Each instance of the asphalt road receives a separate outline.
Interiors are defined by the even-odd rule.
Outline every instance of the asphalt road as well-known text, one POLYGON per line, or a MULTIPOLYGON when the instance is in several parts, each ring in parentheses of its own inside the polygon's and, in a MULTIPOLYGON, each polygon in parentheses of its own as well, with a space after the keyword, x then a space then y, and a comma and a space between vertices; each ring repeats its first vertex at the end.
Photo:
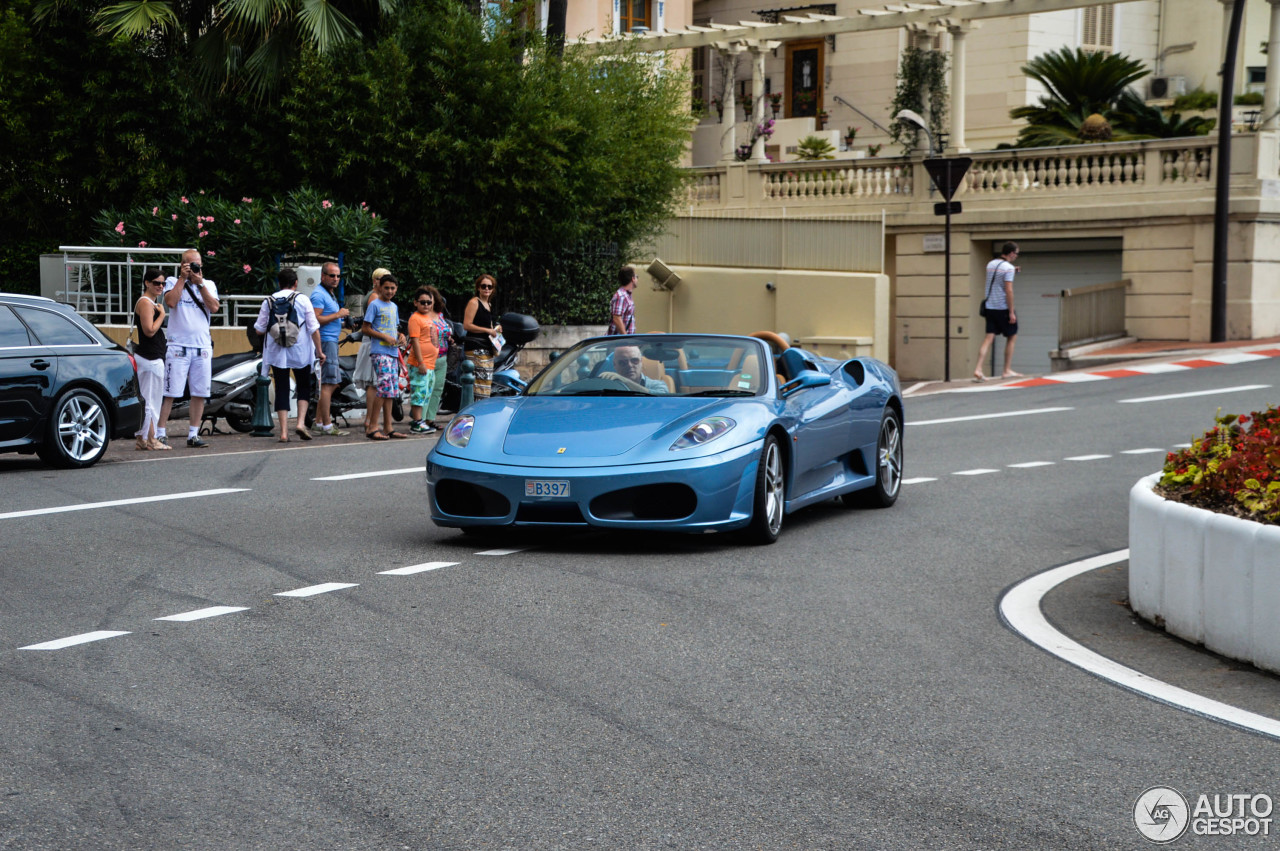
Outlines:
MULTIPOLYGON (((1280 794, 1280 743, 1137 696, 1059 661, 1004 627, 995 608, 1004 588, 1045 568, 1127 547, 1127 489, 1162 463, 1162 453, 1206 430, 1216 409, 1245 412, 1277 400, 1280 364, 1273 360, 1168 374, 1002 392, 944 393, 907 400, 905 493, 894 509, 851 511, 827 503, 788 518, 777 545, 753 549, 728 536, 574 534, 467 537, 429 523, 421 471, 429 441, 324 441, 258 449, 239 437, 202 452, 120 453, 89 471, 51 471, 18 456, 0 456, 0 683, 0 847, 43 849, 785 849, 1095 849, 1148 847, 1133 825, 1133 803, 1149 786, 1168 785, 1189 795, 1280 794), (48 651, 18 649, 100 630, 126 634, 48 651), (54 513, 20 513, 147 496, 161 499, 54 513), (243 609, 193 620, 155 620, 220 606, 243 609), (328 583, 344 586, 307 596, 279 595, 328 583), (334 482, 319 477, 408 470, 334 482), (1206 395, 1151 401, 1121 401, 1204 391, 1206 395)), ((1165 637, 1128 615, 1122 564, 1066 583, 1043 608, 1071 636, 1150 675, 1277 717, 1278 680, 1165 637)), ((1186 836, 1179 847, 1262 848, 1274 837, 1186 836)))

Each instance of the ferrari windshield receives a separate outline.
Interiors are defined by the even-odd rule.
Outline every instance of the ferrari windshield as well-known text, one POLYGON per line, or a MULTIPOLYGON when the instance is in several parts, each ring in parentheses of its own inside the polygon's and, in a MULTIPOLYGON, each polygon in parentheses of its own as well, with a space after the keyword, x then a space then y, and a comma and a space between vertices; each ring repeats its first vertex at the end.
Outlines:
POLYGON ((530 384, 526 395, 585 396, 754 396, 766 391, 771 368, 769 350, 763 342, 742 338, 665 334, 661 335, 621 336, 587 341, 564 353, 530 384))

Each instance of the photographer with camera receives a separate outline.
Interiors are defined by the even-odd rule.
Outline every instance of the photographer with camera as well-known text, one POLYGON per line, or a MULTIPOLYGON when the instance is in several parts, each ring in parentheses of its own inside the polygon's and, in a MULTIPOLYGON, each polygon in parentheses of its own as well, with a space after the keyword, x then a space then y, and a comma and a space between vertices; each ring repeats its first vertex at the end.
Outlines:
MULTIPOLYGON (((198 436, 206 399, 211 393, 211 369, 212 347, 209 317, 220 308, 216 285, 202 276, 201 254, 192 248, 184 252, 178 275, 167 278, 164 293, 165 302, 170 311, 165 362, 164 399, 160 416, 160 426, 166 425, 174 400, 182 396, 185 389, 190 388, 190 414, 187 446, 194 448, 204 448, 209 445, 198 436)), ((165 432, 157 428, 158 438, 167 443, 161 435, 165 432)))

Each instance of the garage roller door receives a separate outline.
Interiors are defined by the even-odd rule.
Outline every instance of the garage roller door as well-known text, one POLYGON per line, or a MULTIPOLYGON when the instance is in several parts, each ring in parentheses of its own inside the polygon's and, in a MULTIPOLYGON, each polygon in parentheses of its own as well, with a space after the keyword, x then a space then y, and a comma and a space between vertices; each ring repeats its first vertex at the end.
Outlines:
MULTIPOLYGON (((1013 370, 1028 375, 1044 375, 1050 372, 1050 352, 1058 348, 1058 315, 1060 290, 1120 280, 1122 276, 1122 253, 1115 238, 1103 241, 1083 240, 1050 240, 1042 245, 1036 241, 1019 241, 1021 252, 1016 262, 1021 269, 1014 282, 1015 304, 1019 322, 1019 331, 1014 351, 1013 370), (1075 249, 1078 242, 1079 250, 1062 250, 1065 246, 1075 249)), ((998 351, 995 374, 999 374, 1004 355, 1003 338, 997 336, 995 347, 998 351)), ((984 372, 990 364, 984 364, 984 372)))

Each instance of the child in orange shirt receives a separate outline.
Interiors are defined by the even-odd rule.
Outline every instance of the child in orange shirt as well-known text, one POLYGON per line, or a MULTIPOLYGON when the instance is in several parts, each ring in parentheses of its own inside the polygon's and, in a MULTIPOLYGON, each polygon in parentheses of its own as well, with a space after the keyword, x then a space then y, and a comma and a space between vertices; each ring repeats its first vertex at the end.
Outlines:
POLYGON ((439 341, 438 330, 429 317, 432 311, 431 295, 429 290, 421 287, 415 296, 415 310, 408 320, 410 403, 411 433, 427 434, 437 431, 436 426, 424 420, 424 409, 433 389, 439 341))

